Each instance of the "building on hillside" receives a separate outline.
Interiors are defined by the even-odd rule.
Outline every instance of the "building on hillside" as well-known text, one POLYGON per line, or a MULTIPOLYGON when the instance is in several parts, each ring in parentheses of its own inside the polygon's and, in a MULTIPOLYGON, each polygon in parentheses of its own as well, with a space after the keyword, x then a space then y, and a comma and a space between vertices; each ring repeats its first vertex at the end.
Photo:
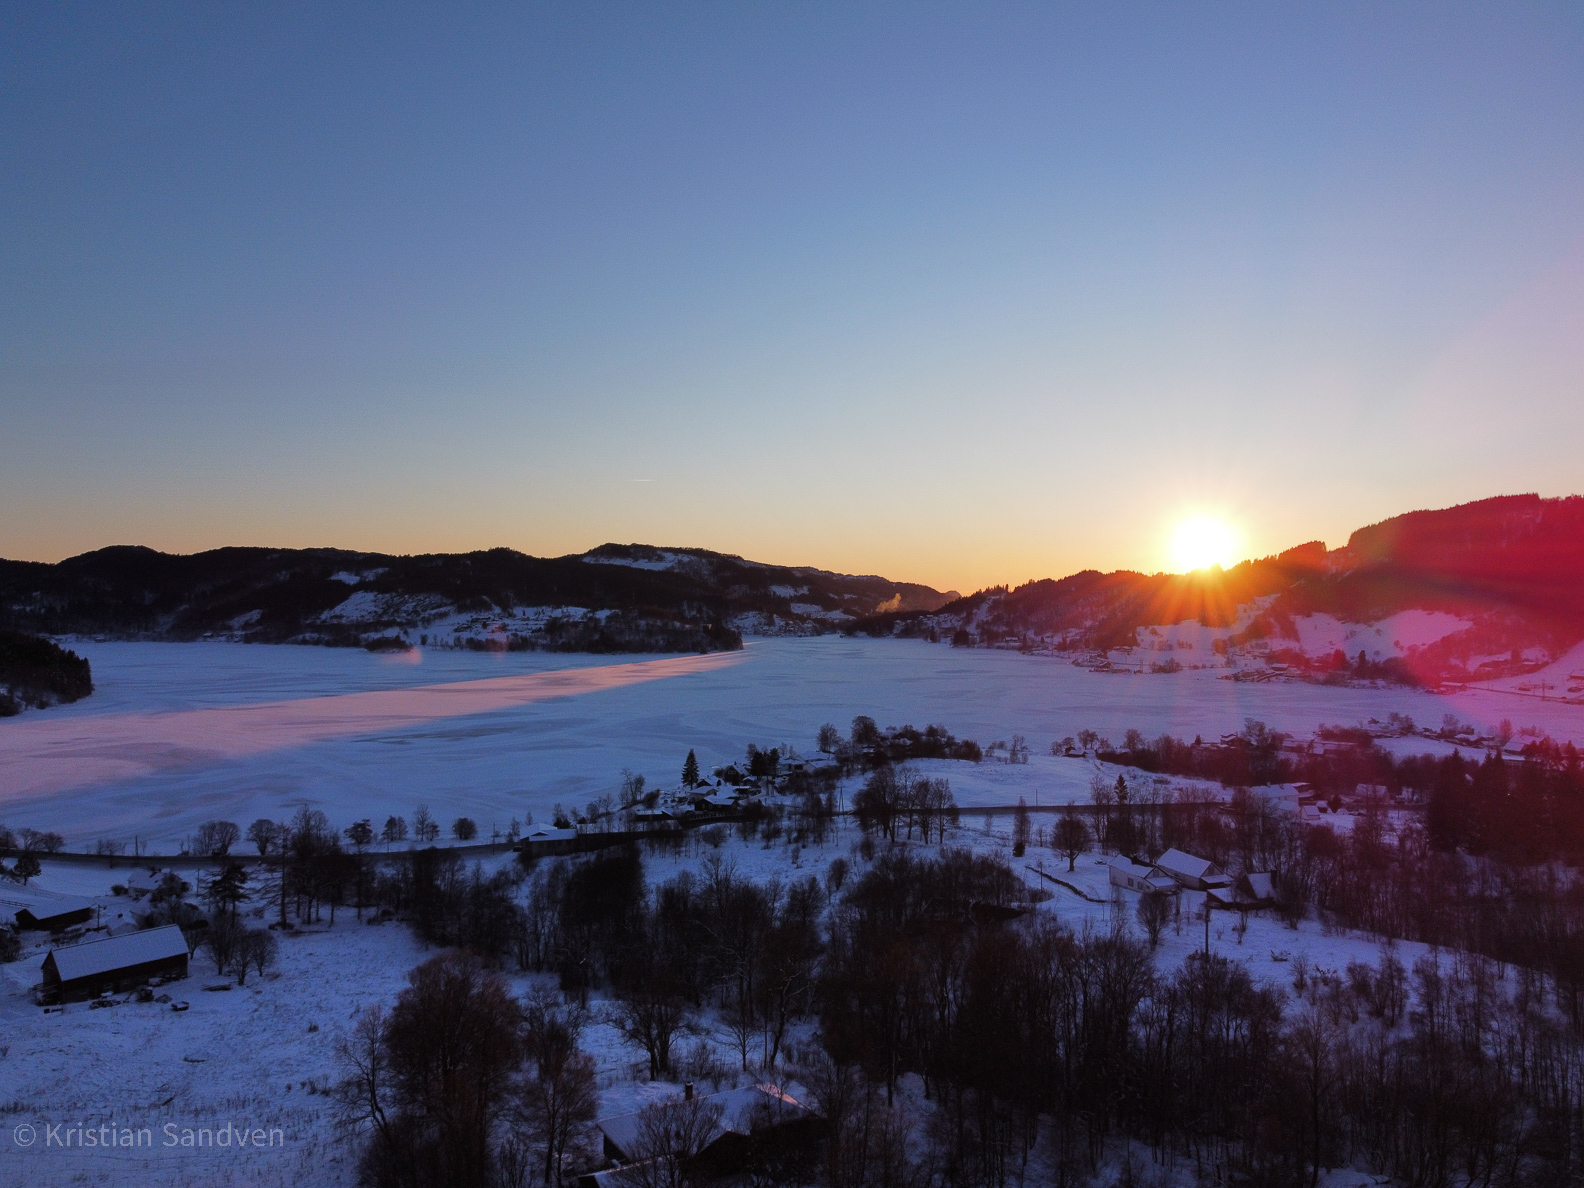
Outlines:
POLYGON ((1174 892, 1179 889, 1177 882, 1169 875, 1156 866, 1140 864, 1124 856, 1119 855, 1107 861, 1110 869, 1109 877, 1111 885, 1143 893, 1174 892))
POLYGON ((156 978, 168 979, 186 977, 188 970, 189 950, 180 926, 166 926, 52 949, 43 961, 41 996, 45 1001, 72 1002, 128 990, 156 978))
POLYGON ((15 911, 15 920, 19 930, 38 930, 58 932, 75 925, 86 923, 92 919, 96 907, 90 900, 61 897, 57 899, 41 900, 15 911))
POLYGON ((1182 888, 1199 891, 1207 891, 1218 888, 1230 887, 1232 881, 1221 868, 1211 861, 1191 855, 1173 848, 1160 855, 1155 864, 1156 868, 1168 875, 1182 888))
POLYGON ((1240 910, 1257 910, 1271 906, 1274 902, 1273 875, 1267 872, 1241 874, 1230 886, 1213 888, 1207 892, 1208 900, 1213 907, 1240 910))
MULTIPOLYGON (((822 1123, 815 1113, 774 1084, 762 1083, 703 1096, 701 1104, 720 1107, 720 1116, 685 1169, 689 1181, 706 1182, 740 1174, 757 1157, 774 1152, 784 1155, 811 1154, 819 1141, 822 1123)), ((579 1188, 606 1188, 615 1179, 610 1172, 654 1157, 645 1134, 645 1116, 640 1112, 598 1119, 608 1169, 579 1177, 579 1188)), ((688 1083, 679 1104, 693 1099, 693 1086, 688 1083)))

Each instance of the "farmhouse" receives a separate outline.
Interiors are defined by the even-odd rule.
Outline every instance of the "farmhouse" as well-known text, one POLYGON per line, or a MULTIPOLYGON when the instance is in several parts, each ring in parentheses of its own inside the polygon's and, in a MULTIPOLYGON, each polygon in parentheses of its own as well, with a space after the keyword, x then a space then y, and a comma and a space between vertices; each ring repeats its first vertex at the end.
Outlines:
POLYGON ((1207 897, 1212 906, 1242 910, 1251 910, 1269 907, 1274 901, 1273 877, 1269 872, 1243 874, 1229 887, 1218 887, 1208 891, 1207 897))
POLYGON ((130 989, 155 977, 186 977, 189 952, 182 930, 176 924, 163 927, 52 949, 42 964, 42 995, 45 999, 63 1002, 77 1001, 130 989))
POLYGON ((1116 856, 1109 861, 1111 885, 1144 893, 1177 891, 1177 882, 1169 875, 1156 866, 1140 864, 1124 856, 1116 856))
MULTIPOLYGON (((817 1141, 820 1123, 815 1113, 775 1085, 764 1083, 704 1096, 703 1103, 721 1107, 720 1118, 687 1167, 691 1177, 706 1181, 736 1174, 745 1167, 753 1153, 774 1147, 790 1151, 807 1149, 817 1141)), ((614 1167, 648 1159, 642 1114, 633 1113, 600 1119, 597 1124, 603 1137, 604 1154, 614 1167)), ((598 1174, 582 1177, 581 1183, 597 1185, 602 1177, 598 1174)), ((693 1099, 692 1084, 685 1086, 683 1101, 693 1099)))
POLYGON ((1180 887, 1191 890, 1206 891, 1217 888, 1230 887, 1232 880, 1214 863, 1173 848, 1166 851, 1156 861, 1156 868, 1172 878, 1180 887))

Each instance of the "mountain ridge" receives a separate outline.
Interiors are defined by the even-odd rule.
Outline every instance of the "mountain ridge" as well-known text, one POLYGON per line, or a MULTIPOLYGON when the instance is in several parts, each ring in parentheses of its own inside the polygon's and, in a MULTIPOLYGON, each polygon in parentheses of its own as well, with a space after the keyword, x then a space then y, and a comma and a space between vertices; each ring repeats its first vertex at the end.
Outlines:
POLYGON ((0 627, 56 635, 81 634, 120 638, 193 640, 205 638, 391 647, 419 644, 487 649, 577 651, 707 651, 741 647, 741 634, 815 634, 881 609, 935 609, 958 594, 872 575, 846 575, 808 567, 775 566, 713 551, 609 543, 583 553, 545 559, 503 548, 452 554, 397 555, 342 549, 277 549, 233 546, 191 554, 167 554, 139 545, 111 546, 52 563, 0 560, 0 627))
MULTIPOLYGON (((1087 653, 1113 663, 1117 652, 1154 651, 1210 651, 1225 666, 1240 656, 1322 677, 1339 673, 1431 684, 1525 674, 1553 662, 1584 637, 1584 497, 1500 496, 1448 508, 1408 512, 1359 529, 1336 551, 1316 541, 1230 567, 1179 574, 1085 571, 1065 577, 979 591, 935 610, 876 614, 844 628, 851 632, 951 640, 960 646, 1008 647, 1034 652, 1087 653), (1374 629, 1384 623, 1410 639, 1387 638, 1374 629)), ((1181 666, 1184 658, 1174 655, 1155 667, 1181 666)))

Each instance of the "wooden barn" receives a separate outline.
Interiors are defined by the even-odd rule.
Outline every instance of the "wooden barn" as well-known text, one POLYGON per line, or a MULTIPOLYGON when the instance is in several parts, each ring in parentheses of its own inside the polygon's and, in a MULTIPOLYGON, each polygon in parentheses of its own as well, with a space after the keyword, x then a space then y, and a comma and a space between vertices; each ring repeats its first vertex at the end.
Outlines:
POLYGON ((42 963, 42 996, 46 1001, 71 1002, 129 990, 154 978, 186 977, 190 952, 180 926, 166 926, 52 949, 42 963))
POLYGON ((92 919, 95 907, 89 900, 63 898, 37 902, 30 906, 19 908, 15 913, 16 926, 21 930, 39 930, 57 932, 78 924, 86 923, 92 919))

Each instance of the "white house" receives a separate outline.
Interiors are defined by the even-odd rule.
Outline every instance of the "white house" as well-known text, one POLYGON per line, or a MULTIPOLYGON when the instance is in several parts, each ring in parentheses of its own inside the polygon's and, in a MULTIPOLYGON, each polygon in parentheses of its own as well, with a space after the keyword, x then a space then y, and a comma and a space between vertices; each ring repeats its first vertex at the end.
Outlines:
POLYGON ((1177 887, 1176 881, 1157 867, 1138 864, 1123 856, 1117 856, 1109 860, 1110 884, 1143 893, 1176 891, 1177 887))
POLYGON ((1156 868, 1168 875, 1180 886, 1187 889, 1203 891, 1231 886, 1232 880, 1214 863, 1173 848, 1166 851, 1156 861, 1156 868))

